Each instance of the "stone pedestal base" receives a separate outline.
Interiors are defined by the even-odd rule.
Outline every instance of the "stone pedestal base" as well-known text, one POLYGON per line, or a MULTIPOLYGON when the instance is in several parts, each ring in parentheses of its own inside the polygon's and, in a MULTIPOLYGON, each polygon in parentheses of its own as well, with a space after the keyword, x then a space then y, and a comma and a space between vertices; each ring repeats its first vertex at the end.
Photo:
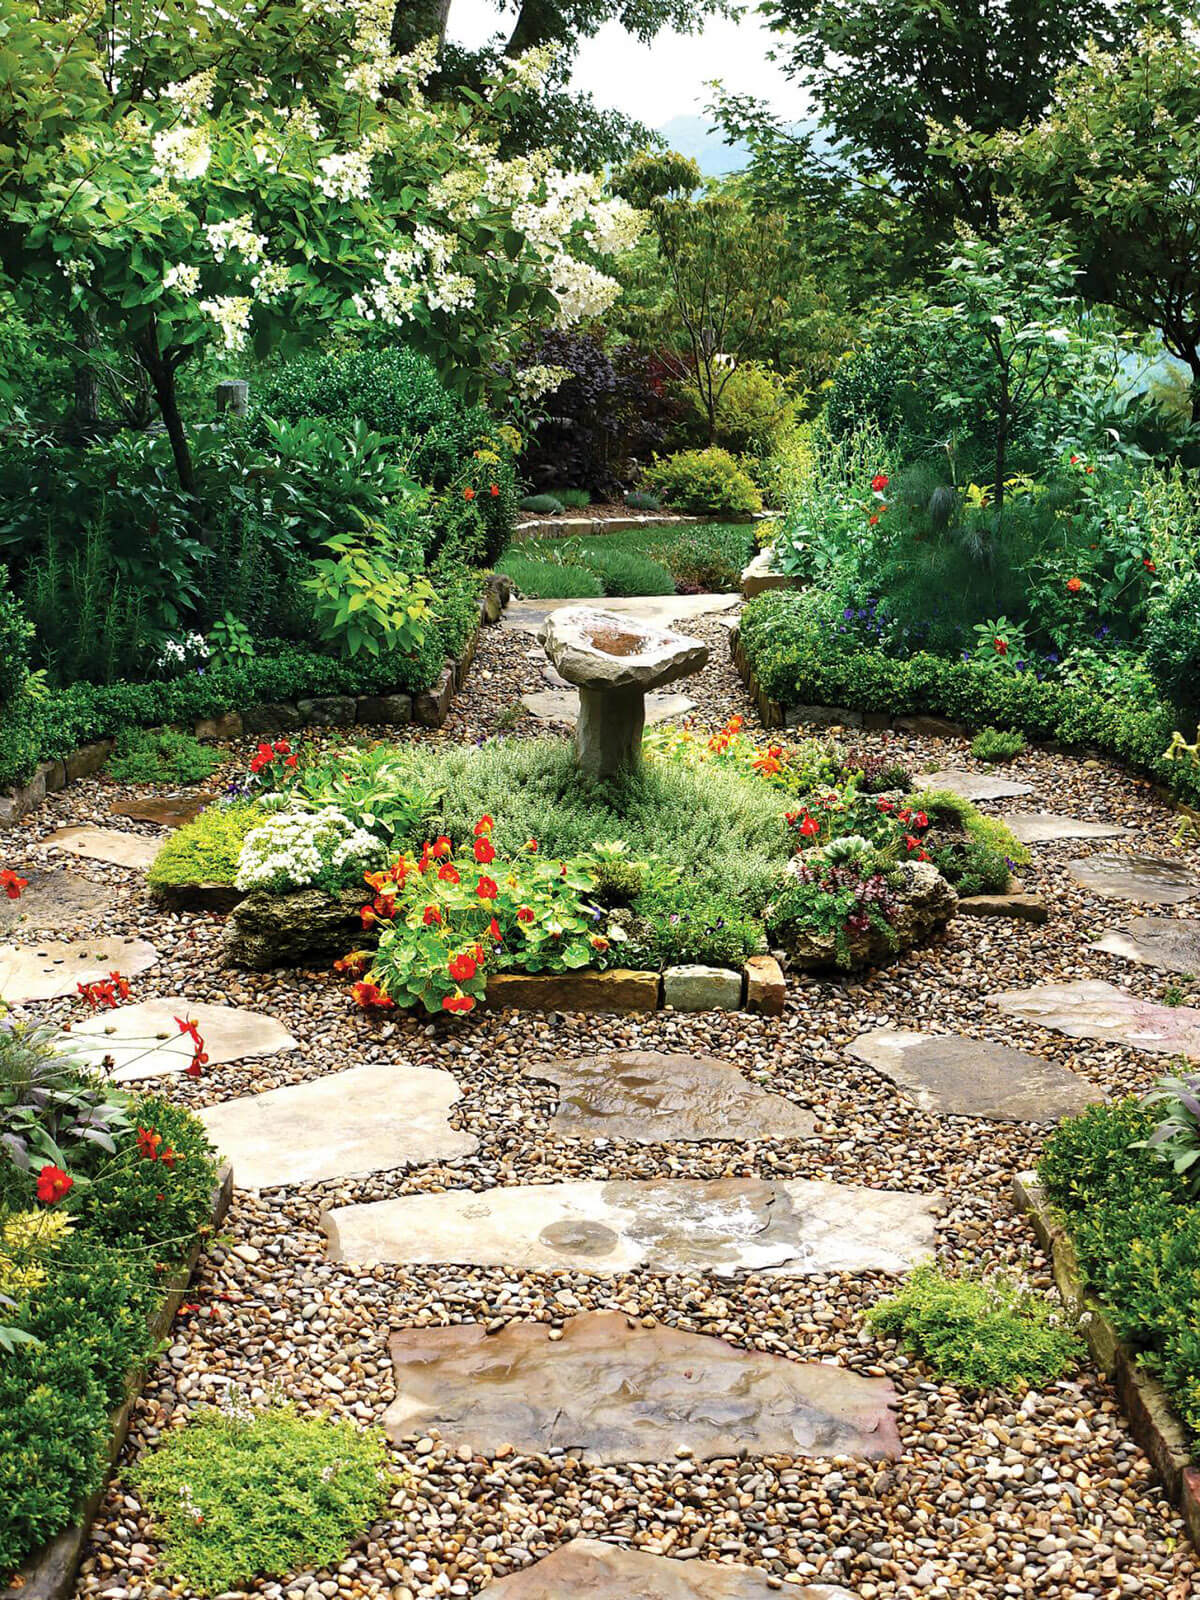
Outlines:
POLYGON ((575 738, 578 763, 582 770, 595 777, 606 777, 639 770, 642 760, 642 744, 645 722, 645 693, 640 687, 615 688, 579 686, 580 707, 575 738))

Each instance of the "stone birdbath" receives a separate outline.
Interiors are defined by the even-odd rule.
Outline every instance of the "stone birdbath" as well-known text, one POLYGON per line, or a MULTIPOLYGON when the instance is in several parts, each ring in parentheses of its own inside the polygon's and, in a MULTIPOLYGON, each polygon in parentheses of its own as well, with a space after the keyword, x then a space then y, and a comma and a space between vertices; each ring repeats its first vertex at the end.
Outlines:
POLYGON ((571 606, 552 611, 536 635, 560 676, 579 689, 580 709, 576 727, 576 746, 579 768, 593 776, 604 777, 637 770, 641 765, 646 693, 699 671, 709 659, 709 648, 699 640, 609 611, 585 606, 571 606))

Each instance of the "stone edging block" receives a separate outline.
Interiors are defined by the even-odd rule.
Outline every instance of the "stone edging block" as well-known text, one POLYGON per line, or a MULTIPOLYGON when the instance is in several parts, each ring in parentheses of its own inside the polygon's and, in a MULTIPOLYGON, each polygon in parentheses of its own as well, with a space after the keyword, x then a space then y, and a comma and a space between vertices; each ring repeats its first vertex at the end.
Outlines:
POLYGON ((1170 1499, 1179 1510, 1193 1545, 1200 1551, 1200 1468, 1195 1467, 1186 1434, 1174 1413, 1168 1395, 1160 1383, 1139 1367, 1134 1355, 1120 1339, 1101 1303, 1086 1289, 1072 1241, 1032 1171, 1014 1177, 1013 1190, 1016 1205, 1025 1213, 1051 1261, 1056 1285, 1069 1312, 1084 1319, 1080 1329, 1094 1359, 1117 1389, 1132 1435, 1149 1458, 1170 1499))
POLYGON ((1036 924, 1046 924, 1049 914, 1047 903, 1041 895, 1027 892, 1023 882, 1010 875, 1005 891, 997 894, 986 894, 959 898, 957 910, 958 914, 981 918, 1004 918, 1036 924))
POLYGON ((589 970, 550 974, 498 973, 488 979, 484 1007, 536 1010, 578 1011, 583 1013, 655 1011, 666 1006, 688 1011, 744 1009, 764 1015, 782 1015, 786 998, 786 984, 780 965, 771 957, 751 957, 743 970, 695 966, 670 968, 664 973, 616 968, 600 972, 589 970))
MULTIPOLYGON (((74 1588, 76 1575, 84 1554, 91 1525, 108 1488, 108 1470, 101 1482, 79 1507, 74 1520, 27 1561, 14 1576, 13 1585, 0 1590, 0 1600, 69 1600, 74 1588)), ((167 1279, 164 1297, 150 1318, 150 1332, 154 1346, 166 1337, 206 1242, 197 1238, 184 1261, 167 1279)), ((106 1450, 109 1472, 114 1465, 127 1435, 136 1401, 141 1391, 144 1372, 137 1368, 127 1376, 125 1398, 110 1418, 110 1433, 106 1450)), ((216 1230, 229 1208, 233 1190, 233 1171, 227 1163, 221 1168, 212 1200, 211 1227, 216 1230)))

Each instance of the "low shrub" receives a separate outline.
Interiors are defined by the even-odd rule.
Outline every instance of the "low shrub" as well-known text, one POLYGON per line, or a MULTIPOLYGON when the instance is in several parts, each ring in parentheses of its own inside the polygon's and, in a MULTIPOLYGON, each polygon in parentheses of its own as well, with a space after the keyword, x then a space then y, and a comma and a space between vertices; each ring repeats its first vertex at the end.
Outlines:
POLYGON ((1084 1351, 1081 1341, 1063 1323, 1061 1310, 998 1275, 951 1277, 930 1266, 918 1268, 896 1294, 874 1305, 866 1315, 874 1331, 900 1339, 906 1347, 929 1362, 937 1378, 969 1390, 1013 1389, 1044 1386, 1078 1365, 1084 1351))
POLYGON ((519 510, 526 512, 544 516, 554 515, 564 511, 566 502, 559 496, 544 493, 527 496, 521 499, 519 503, 519 510))
POLYGON ((704 450, 681 451, 667 458, 657 460, 647 469, 646 476, 668 504, 686 512, 701 515, 748 515, 762 509, 761 494, 747 473, 727 451, 715 447, 704 450))
POLYGON ((766 945, 764 926, 760 917, 746 915, 728 895, 698 894, 687 879, 649 892, 639 900, 628 953, 628 963, 656 968, 691 963, 740 968, 747 957, 764 952, 766 945))
POLYGON ((992 763, 1009 762, 1025 752, 1027 745, 1024 735, 1015 730, 1005 730, 989 727, 981 730, 971 743, 971 753, 976 759, 992 763))
POLYGON ((634 491, 626 494, 624 503, 628 509, 640 512, 656 512, 661 510, 662 502, 660 498, 652 494, 640 491, 634 491))
POLYGON ((1159 690, 1165 698, 1189 710, 1200 708, 1200 572, 1189 573, 1157 600, 1149 616, 1141 641, 1145 662, 1159 690))
POLYGON ((1027 866, 1032 859, 1028 847, 1018 840, 1002 819, 985 814, 964 797, 950 790, 925 790, 917 790, 908 797, 907 804, 911 809, 926 812, 931 818, 935 829, 951 826, 962 830, 972 844, 1001 858, 1014 866, 1027 866))
POLYGON ((745 525, 708 524, 699 526, 683 526, 655 534, 647 549, 654 558, 666 565, 682 590, 731 593, 739 589, 742 571, 756 553, 753 530, 745 525))
POLYGON ((588 490, 574 488, 556 489, 555 496, 565 508, 578 509, 586 509, 592 503, 592 496, 588 490))
POLYGON ((107 775, 119 783, 156 783, 191 784, 206 780, 223 763, 221 755, 189 734, 166 728, 152 729, 126 729, 118 737, 115 748, 106 765, 107 775))
POLYGON ((249 803, 209 806, 191 822, 172 832, 164 841, 148 872, 148 884, 153 887, 200 883, 232 886, 235 880, 241 848, 247 833, 263 820, 262 812, 249 803))
POLYGON ((302 1417, 289 1405, 257 1410, 231 1402, 221 1409, 204 1408, 138 1461, 129 1476, 151 1511, 161 1536, 165 1569, 197 1592, 209 1595, 248 1588, 257 1577, 282 1577, 302 1569, 335 1568, 381 1510, 386 1498, 386 1448, 381 1433, 327 1417, 302 1417))
POLYGON ((676 593, 675 581, 670 571, 650 556, 619 548, 607 548, 603 543, 583 546, 578 552, 578 562, 596 576, 602 585, 604 594, 613 597, 667 595, 676 593))
POLYGON ((600 598, 604 593, 603 584, 597 575, 584 566, 571 563, 534 559, 510 550, 497 565, 497 570, 510 578, 519 593, 528 598, 600 598))

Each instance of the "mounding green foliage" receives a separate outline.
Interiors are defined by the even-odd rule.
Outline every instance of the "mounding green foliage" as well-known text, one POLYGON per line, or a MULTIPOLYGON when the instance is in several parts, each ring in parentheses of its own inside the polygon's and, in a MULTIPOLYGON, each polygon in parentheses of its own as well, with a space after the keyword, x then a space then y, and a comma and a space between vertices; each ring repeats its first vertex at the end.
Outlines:
POLYGON ((555 490, 555 496, 565 508, 578 509, 585 509, 592 503, 592 497, 588 490, 573 488, 555 490))
POLYGON ((1061 1309, 994 1274, 985 1278, 948 1276, 932 1266, 919 1267, 896 1294, 874 1305, 866 1315, 875 1332, 899 1338, 907 1347, 928 1361, 939 1378, 969 1390, 981 1391, 1044 1386, 1076 1366, 1084 1353, 1082 1343, 1062 1322, 1061 1309))
POLYGON ((640 512, 656 512, 661 510, 662 502, 660 498, 652 494, 640 491, 634 491, 626 494, 624 503, 628 509, 640 512))
POLYGON ((748 515, 762 509, 762 497, 749 475, 727 451, 716 447, 703 450, 682 451, 654 463, 646 472, 647 478, 668 504, 683 511, 700 515, 748 515))
POLYGON ((595 543, 581 547, 577 554, 578 561, 598 578, 606 595, 616 597, 663 595, 674 594, 676 588, 674 579, 666 567, 647 555, 626 549, 608 547, 606 543, 595 543))
POLYGON ((264 821, 263 812, 248 802, 227 805, 215 804, 205 809, 193 821, 174 831, 166 838, 149 870, 147 881, 151 887, 198 884, 232 885, 235 881, 241 848, 247 833, 264 821))
POLYGON ((380 1432, 328 1417, 303 1417, 287 1405, 258 1410, 233 1405, 199 1410, 185 1427, 173 1431, 159 1447, 142 1455, 130 1477, 146 1500, 162 1533, 164 1565, 197 1592, 209 1595, 249 1587, 255 1577, 282 1577, 304 1568, 335 1567, 379 1513, 386 1499, 385 1443, 380 1432))
POLYGON ((971 754, 977 759, 992 763, 1008 762, 1023 754, 1028 745, 1023 734, 1015 730, 1005 730, 989 727, 981 730, 972 741, 971 754))
POLYGON ((153 729, 126 729, 118 737, 115 749, 106 766, 108 776, 121 783, 163 783, 186 784, 201 782, 210 776, 222 763, 222 756, 189 734, 167 728, 153 729))
POLYGON ((531 558, 511 549, 497 565, 496 570, 507 575, 521 595, 530 598, 600 598, 605 592, 600 578, 587 567, 571 563, 531 558))
POLYGON ((1015 865, 1028 865, 1032 859, 1028 847, 1021 843, 1002 820, 983 813, 969 801, 953 791, 925 789, 911 794, 906 803, 911 809, 926 812, 936 822, 957 824, 973 843, 1006 858, 1015 865))
POLYGON ((527 496, 521 499, 519 503, 519 510, 526 512, 546 516, 561 513, 565 508, 566 502, 558 496, 546 493, 527 496))

